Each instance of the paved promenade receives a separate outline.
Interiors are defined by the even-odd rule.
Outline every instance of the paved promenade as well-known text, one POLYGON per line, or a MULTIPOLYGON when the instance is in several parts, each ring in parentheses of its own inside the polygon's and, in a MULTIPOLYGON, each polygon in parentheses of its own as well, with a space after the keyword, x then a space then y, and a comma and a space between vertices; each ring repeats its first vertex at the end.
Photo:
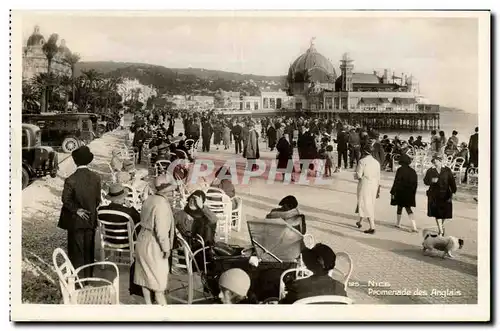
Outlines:
MULTIPOLYGON (((389 191, 394 175, 385 171, 382 175, 382 188, 376 211, 376 235, 366 235, 354 226, 358 216, 354 213, 356 205, 356 182, 353 177, 353 171, 348 170, 334 175, 328 184, 318 185, 285 184, 278 182, 268 185, 265 174, 260 178, 252 178, 249 185, 235 184, 237 195, 243 197, 243 211, 246 219, 263 218, 271 208, 276 207, 280 199, 289 194, 295 195, 299 202, 299 209, 306 215, 308 232, 313 235, 316 241, 329 245, 336 251, 348 252, 355 263, 348 294, 358 304, 405 304, 450 303, 463 304, 477 302, 477 205, 470 193, 461 191, 454 202, 454 219, 446 225, 447 233, 465 239, 465 245, 453 260, 423 255, 421 249, 422 235, 394 228, 396 209, 390 205, 389 191)), ((30 256, 27 252, 45 252, 43 259, 50 263, 47 253, 57 246, 65 248, 65 234, 56 227, 63 179, 74 171, 72 160, 67 160, 61 168, 60 177, 53 179, 47 179, 33 184, 23 195, 30 198, 23 199, 23 255, 30 256), (28 234, 41 226, 45 235, 34 238, 28 234)), ((90 144, 91 149, 97 155, 91 167, 101 172, 107 179, 105 163, 109 161, 111 150, 123 141, 126 132, 116 131, 90 144)), ((419 229, 435 227, 435 221, 426 216, 426 206, 425 187, 420 178, 415 217, 419 229)), ((213 150, 208 153, 199 152, 198 158, 210 159, 220 165, 227 160, 235 159, 240 176, 243 170, 245 159, 234 154, 233 145, 230 150, 213 150)), ((130 297, 128 293, 128 270, 121 267, 121 301, 126 304, 143 303, 142 298, 130 297)), ((249 246, 249 238, 245 222, 238 233, 232 232, 232 242, 249 246)), ((261 148, 261 159, 269 161, 275 158, 275 152, 267 152, 263 142, 261 148)), ((407 217, 403 214, 403 225, 408 225, 407 217)), ((338 264, 341 269, 345 267, 342 262, 338 264)), ((183 130, 178 125, 176 131, 183 130)))

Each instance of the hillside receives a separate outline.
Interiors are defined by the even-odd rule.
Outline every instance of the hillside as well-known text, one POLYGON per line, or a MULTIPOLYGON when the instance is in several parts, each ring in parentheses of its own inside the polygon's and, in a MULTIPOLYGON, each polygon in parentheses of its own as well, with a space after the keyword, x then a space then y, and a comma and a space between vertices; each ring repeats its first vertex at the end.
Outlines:
POLYGON ((253 95, 258 94, 260 90, 272 90, 285 89, 285 76, 263 76, 247 74, 243 74, 214 70, 210 70, 199 68, 167 68, 162 66, 137 63, 113 62, 78 62, 75 71, 76 75, 80 75, 81 71, 93 69, 100 72, 109 77, 125 77, 138 79, 141 84, 148 85, 152 85, 158 89, 161 94, 165 93, 172 94, 198 93, 203 94, 212 94, 219 89, 230 91, 237 91, 253 95))

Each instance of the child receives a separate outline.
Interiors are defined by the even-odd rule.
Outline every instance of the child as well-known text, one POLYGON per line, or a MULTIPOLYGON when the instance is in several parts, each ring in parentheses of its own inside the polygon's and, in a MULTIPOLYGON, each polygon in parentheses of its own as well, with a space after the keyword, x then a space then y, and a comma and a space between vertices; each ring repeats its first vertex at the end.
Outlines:
POLYGON ((330 177, 332 173, 333 161, 334 157, 333 152, 333 147, 332 145, 328 145, 326 148, 325 157, 325 173, 326 177, 330 177))

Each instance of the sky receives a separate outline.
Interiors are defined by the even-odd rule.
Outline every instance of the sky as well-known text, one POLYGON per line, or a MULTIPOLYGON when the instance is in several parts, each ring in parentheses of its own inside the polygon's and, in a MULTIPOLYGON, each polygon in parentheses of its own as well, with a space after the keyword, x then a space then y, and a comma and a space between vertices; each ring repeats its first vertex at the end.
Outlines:
POLYGON ((51 33, 57 33, 72 51, 80 54, 83 61, 106 61, 148 63, 174 68, 192 67, 262 75, 286 75, 291 62, 307 50, 313 37, 316 49, 331 61, 340 75, 339 62, 343 53, 348 52, 354 61, 354 72, 372 73, 376 69, 380 74, 386 68, 399 75, 403 73, 414 76, 419 82, 421 93, 431 102, 462 109, 468 112, 477 113, 478 105, 478 23, 476 18, 329 17, 324 17, 276 16, 194 16, 175 17, 78 15, 45 13, 29 14, 22 15, 23 43, 32 33, 35 25, 39 25, 41 32, 47 40, 51 33))

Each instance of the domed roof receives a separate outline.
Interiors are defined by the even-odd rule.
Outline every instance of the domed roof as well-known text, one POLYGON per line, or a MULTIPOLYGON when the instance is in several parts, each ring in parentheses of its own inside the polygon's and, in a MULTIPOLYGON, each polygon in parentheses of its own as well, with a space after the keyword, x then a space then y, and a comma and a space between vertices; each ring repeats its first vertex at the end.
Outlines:
POLYGON ((295 82, 318 81, 321 83, 332 82, 336 79, 336 74, 335 70, 331 62, 323 55, 317 52, 313 44, 311 44, 310 48, 293 62, 289 69, 288 77, 290 82, 295 82))
POLYGON ((39 27, 37 26, 35 26, 33 34, 28 38, 27 42, 27 46, 34 46, 43 45, 45 42, 44 36, 40 34, 39 27))
POLYGON ((62 39, 59 47, 58 50, 62 55, 66 55, 71 54, 71 53, 68 47, 67 47, 64 39, 62 39))

